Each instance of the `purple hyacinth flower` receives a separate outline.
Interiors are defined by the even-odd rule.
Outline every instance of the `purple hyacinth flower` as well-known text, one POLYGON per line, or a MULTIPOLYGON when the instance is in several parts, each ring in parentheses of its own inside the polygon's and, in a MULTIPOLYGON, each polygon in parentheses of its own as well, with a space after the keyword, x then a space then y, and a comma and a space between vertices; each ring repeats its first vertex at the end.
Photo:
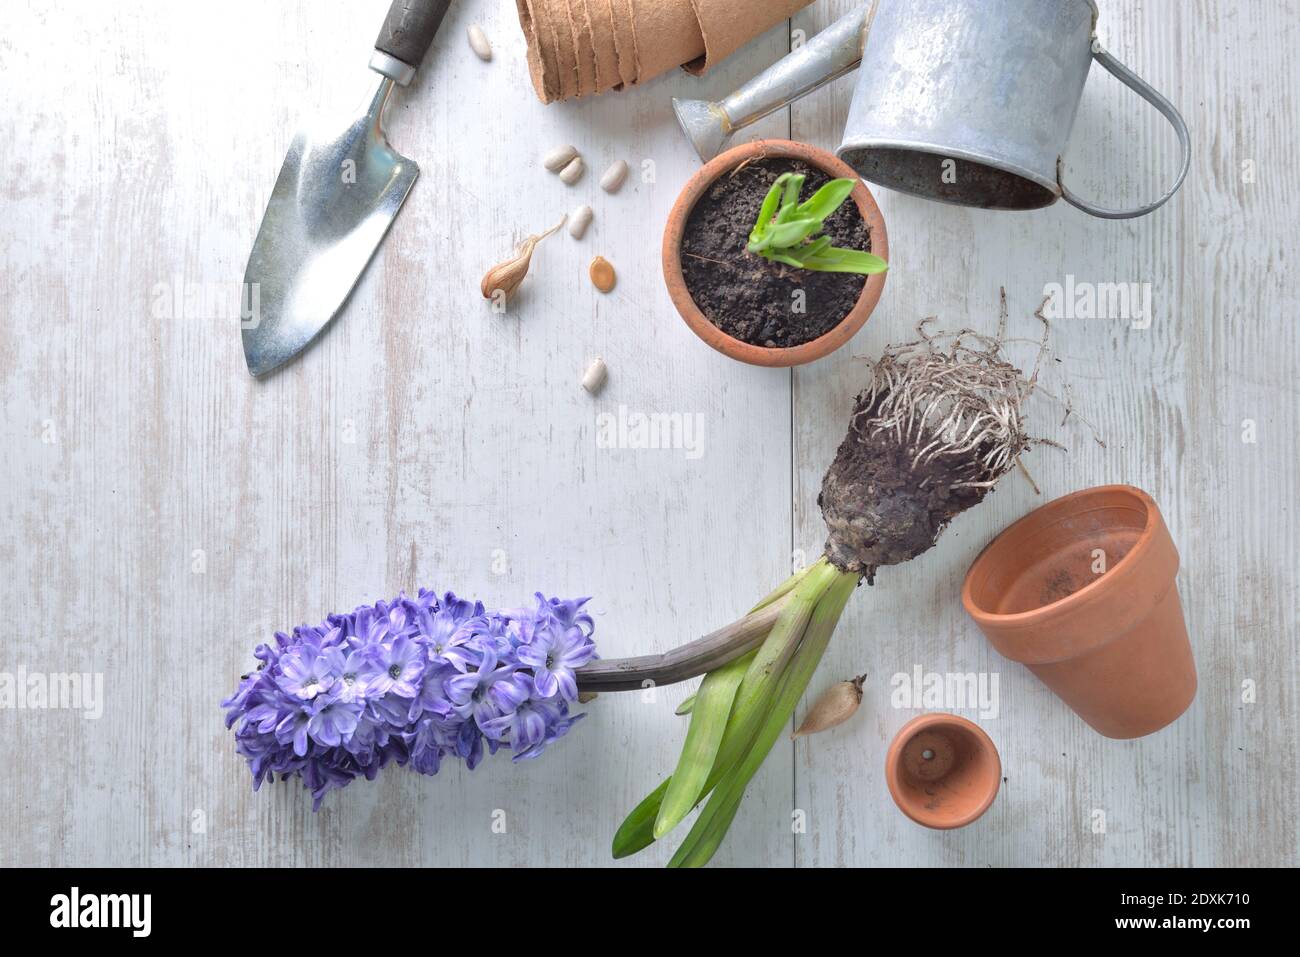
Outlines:
POLYGON ((533 747, 546 739, 551 729, 563 716, 563 706, 560 702, 541 699, 524 701, 514 712, 489 720, 483 729, 486 734, 509 746, 517 752, 533 747))
MULTIPOLYGON (((405 595, 399 595, 398 599, 393 602, 387 609, 390 633, 396 635, 407 633, 408 629, 408 619, 405 604, 405 595)), ((384 607, 382 602, 379 607, 384 607)))
POLYGON ((349 642, 353 647, 367 647, 377 645, 390 638, 390 618, 377 607, 362 606, 355 611, 352 617, 349 642))
POLYGON ((472 771, 482 759, 483 753, 483 736, 478 727, 473 721, 467 721, 460 726, 455 747, 455 753, 465 761, 468 769, 472 771))
POLYGON ((370 766, 375 761, 375 756, 387 745, 389 737, 388 725, 364 709, 359 718, 357 728, 343 743, 343 747, 350 753, 363 768, 370 766))
POLYGON ((436 664, 450 664, 462 672, 478 665, 482 655, 473 642, 476 632, 482 624, 483 606, 457 599, 449 592, 444 603, 437 611, 422 609, 415 616, 416 633, 426 640, 429 660, 436 664))
POLYGON ((424 714, 436 715, 441 718, 448 718, 452 713, 452 707, 446 689, 446 681, 458 673, 455 668, 449 665, 435 665, 431 664, 424 674, 419 695, 411 700, 407 715, 408 724, 415 722, 424 714))
POLYGON ((238 753, 247 760, 256 790, 266 780, 297 778, 311 793, 316 808, 327 794, 359 778, 371 780, 392 763, 432 775, 447 755, 461 756, 471 769, 487 754, 506 748, 519 760, 537 756, 582 716, 569 714, 566 695, 577 692, 570 674, 593 656, 591 617, 582 610, 587 600, 565 601, 540 597, 532 608, 486 612, 482 605, 421 589, 415 599, 400 593, 395 599, 328 616, 319 626, 302 625, 255 649, 258 670, 242 676, 234 694, 222 702, 238 753))
POLYGON ((549 611, 564 628, 580 627, 588 637, 594 631, 594 622, 591 615, 581 610, 591 598, 587 597, 571 600, 562 600, 558 598, 545 599, 540 592, 535 595, 539 603, 539 608, 549 611))
POLYGON ((581 719, 585 717, 585 712, 566 716, 550 724, 546 738, 523 750, 516 750, 512 760, 516 762, 536 758, 552 743, 567 734, 570 729, 581 719))
POLYGON ((373 654, 377 669, 367 682, 366 695, 381 696, 392 692, 403 698, 414 698, 419 692, 418 682, 423 673, 427 655, 420 643, 400 636, 389 645, 380 644, 374 648, 373 654))
POLYGON ((478 671, 452 676, 445 681, 446 692, 454 712, 462 718, 472 718, 480 728, 487 722, 500 715, 514 710, 528 698, 528 690, 524 682, 515 680, 516 666, 510 663, 500 664, 496 650, 486 646, 478 671))
POLYGON ((282 744, 292 744, 293 753, 299 757, 306 756, 308 745, 308 726, 312 717, 311 710, 307 707, 299 704, 286 711, 275 730, 275 738, 282 744))
POLYGON ((349 703, 365 701, 369 683, 380 669, 371 655, 359 650, 348 651, 339 645, 326 650, 323 655, 331 674, 337 676, 331 689, 331 696, 341 701, 349 703))
POLYGON ((460 726, 453 722, 446 721, 435 716, 426 716, 414 724, 415 730, 406 736, 410 750, 412 765, 417 772, 424 774, 436 774, 439 769, 442 754, 455 751, 456 739, 460 726))
POLYGON ((327 747, 336 747, 343 743, 344 738, 352 734, 357 728, 362 708, 360 702, 348 702, 337 698, 331 699, 322 697, 313 702, 312 711, 308 724, 307 731, 312 740, 327 747))
POLYGON ((282 673, 276 680, 279 687, 286 693, 303 700, 311 700, 331 687, 335 679, 329 669, 329 664, 315 647, 309 645, 281 656, 280 663, 282 673))
POLYGON ((594 658, 594 644, 580 628, 575 626, 566 628, 550 623, 533 629, 528 643, 520 646, 517 650, 519 661, 534 671, 534 692, 541 698, 550 698, 559 693, 566 701, 576 701, 578 693, 574 671, 594 658))
POLYGON ((486 626, 479 636, 481 641, 489 640, 504 653, 513 654, 514 649, 524 642, 519 620, 502 614, 494 614, 486 617, 486 626))
POLYGON ((340 636, 340 629, 327 622, 317 626, 300 626, 294 629, 293 641, 301 650, 315 649, 318 653, 322 649, 337 643, 340 636))
POLYGON ((258 734, 272 734, 284 716, 285 712, 275 704, 269 703, 262 703, 251 709, 245 715, 245 726, 255 729, 258 734))
POLYGON ((226 726, 229 730, 241 717, 247 721, 249 708, 258 706, 254 702, 260 702, 264 682, 269 681, 269 677, 265 671, 259 670, 243 676, 235 694, 221 701, 221 707, 227 709, 226 726))

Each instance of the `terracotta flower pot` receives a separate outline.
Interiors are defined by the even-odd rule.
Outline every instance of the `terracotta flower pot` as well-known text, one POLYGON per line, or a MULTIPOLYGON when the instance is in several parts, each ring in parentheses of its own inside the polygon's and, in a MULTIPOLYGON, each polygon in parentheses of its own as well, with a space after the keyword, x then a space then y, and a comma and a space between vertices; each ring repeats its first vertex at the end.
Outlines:
POLYGON ((886 779, 892 797, 902 812, 918 824, 937 829, 951 829, 965 826, 980 817, 992 804, 1001 783, 1001 762, 996 748, 986 732, 970 721, 957 715, 933 713, 919 716, 906 724, 893 739, 886 757, 886 779))
POLYGON ((681 263, 681 246, 688 219, 695 206, 714 181, 746 161, 761 157, 798 159, 834 178, 848 178, 858 181, 851 195, 870 231, 872 253, 888 260, 888 239, 882 214, 866 185, 852 168, 824 150, 787 140, 763 140, 737 146, 704 165, 686 184, 670 213, 663 241, 662 259, 666 284, 674 305, 689 327, 708 345, 734 359, 759 366, 786 367, 810 363, 840 348, 859 331, 879 301, 887 272, 868 276, 862 292, 851 311, 834 327, 817 338, 797 346, 769 348, 750 344, 724 333, 703 315, 688 291, 681 263))
POLYGON ((965 608, 1000 653, 1027 666, 1096 731, 1111 738, 1131 738, 1149 734, 1171 723, 1190 706, 1198 682, 1175 579, 1179 564, 1178 552, 1153 498, 1130 486, 1105 486, 1077 492, 1049 503, 1011 525, 982 551, 966 574, 962 595, 965 608))

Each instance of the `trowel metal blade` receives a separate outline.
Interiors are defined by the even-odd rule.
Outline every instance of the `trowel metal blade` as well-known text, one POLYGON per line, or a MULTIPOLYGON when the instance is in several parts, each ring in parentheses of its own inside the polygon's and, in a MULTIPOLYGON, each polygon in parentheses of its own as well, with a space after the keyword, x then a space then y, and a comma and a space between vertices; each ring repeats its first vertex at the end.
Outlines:
POLYGON ((415 162, 391 149, 382 126, 383 111, 392 88, 392 80, 382 79, 366 108, 348 120, 306 128, 295 135, 270 198, 246 267, 242 339, 249 372, 258 377, 278 368, 302 351, 329 323, 345 303, 399 211, 420 172, 415 162))

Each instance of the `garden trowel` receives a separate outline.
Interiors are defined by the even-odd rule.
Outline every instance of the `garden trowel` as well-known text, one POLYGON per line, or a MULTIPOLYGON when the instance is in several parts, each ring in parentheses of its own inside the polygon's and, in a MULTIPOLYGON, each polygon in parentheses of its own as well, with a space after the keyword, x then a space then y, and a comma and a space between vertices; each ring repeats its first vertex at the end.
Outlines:
POLYGON ((418 164, 389 147, 382 118, 393 87, 410 84, 452 0, 393 0, 369 65, 381 78, 361 112, 341 122, 308 125, 295 135, 270 198, 247 264, 244 282, 246 304, 255 304, 242 319, 243 348, 249 371, 256 376, 275 370, 303 350, 341 309, 399 211, 419 173, 418 164))

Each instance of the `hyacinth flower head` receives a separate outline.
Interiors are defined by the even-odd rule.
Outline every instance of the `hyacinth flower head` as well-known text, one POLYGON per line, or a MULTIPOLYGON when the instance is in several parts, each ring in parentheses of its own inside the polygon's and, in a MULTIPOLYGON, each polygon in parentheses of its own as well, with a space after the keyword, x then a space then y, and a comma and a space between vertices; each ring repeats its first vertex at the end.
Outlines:
POLYGON ((446 756, 461 758, 472 770, 485 754, 507 749, 516 761, 537 757, 584 715, 571 712, 577 698, 576 670, 596 658, 592 619, 583 609, 587 599, 562 600, 537 594, 535 607, 490 612, 481 604, 422 589, 414 599, 405 595, 332 616, 317 626, 301 626, 254 651, 259 668, 243 677, 235 693, 222 702, 238 751, 249 763, 255 791, 265 780, 299 778, 312 793, 315 810, 329 791, 342 788, 360 775, 371 780, 389 763, 434 775, 446 756))

